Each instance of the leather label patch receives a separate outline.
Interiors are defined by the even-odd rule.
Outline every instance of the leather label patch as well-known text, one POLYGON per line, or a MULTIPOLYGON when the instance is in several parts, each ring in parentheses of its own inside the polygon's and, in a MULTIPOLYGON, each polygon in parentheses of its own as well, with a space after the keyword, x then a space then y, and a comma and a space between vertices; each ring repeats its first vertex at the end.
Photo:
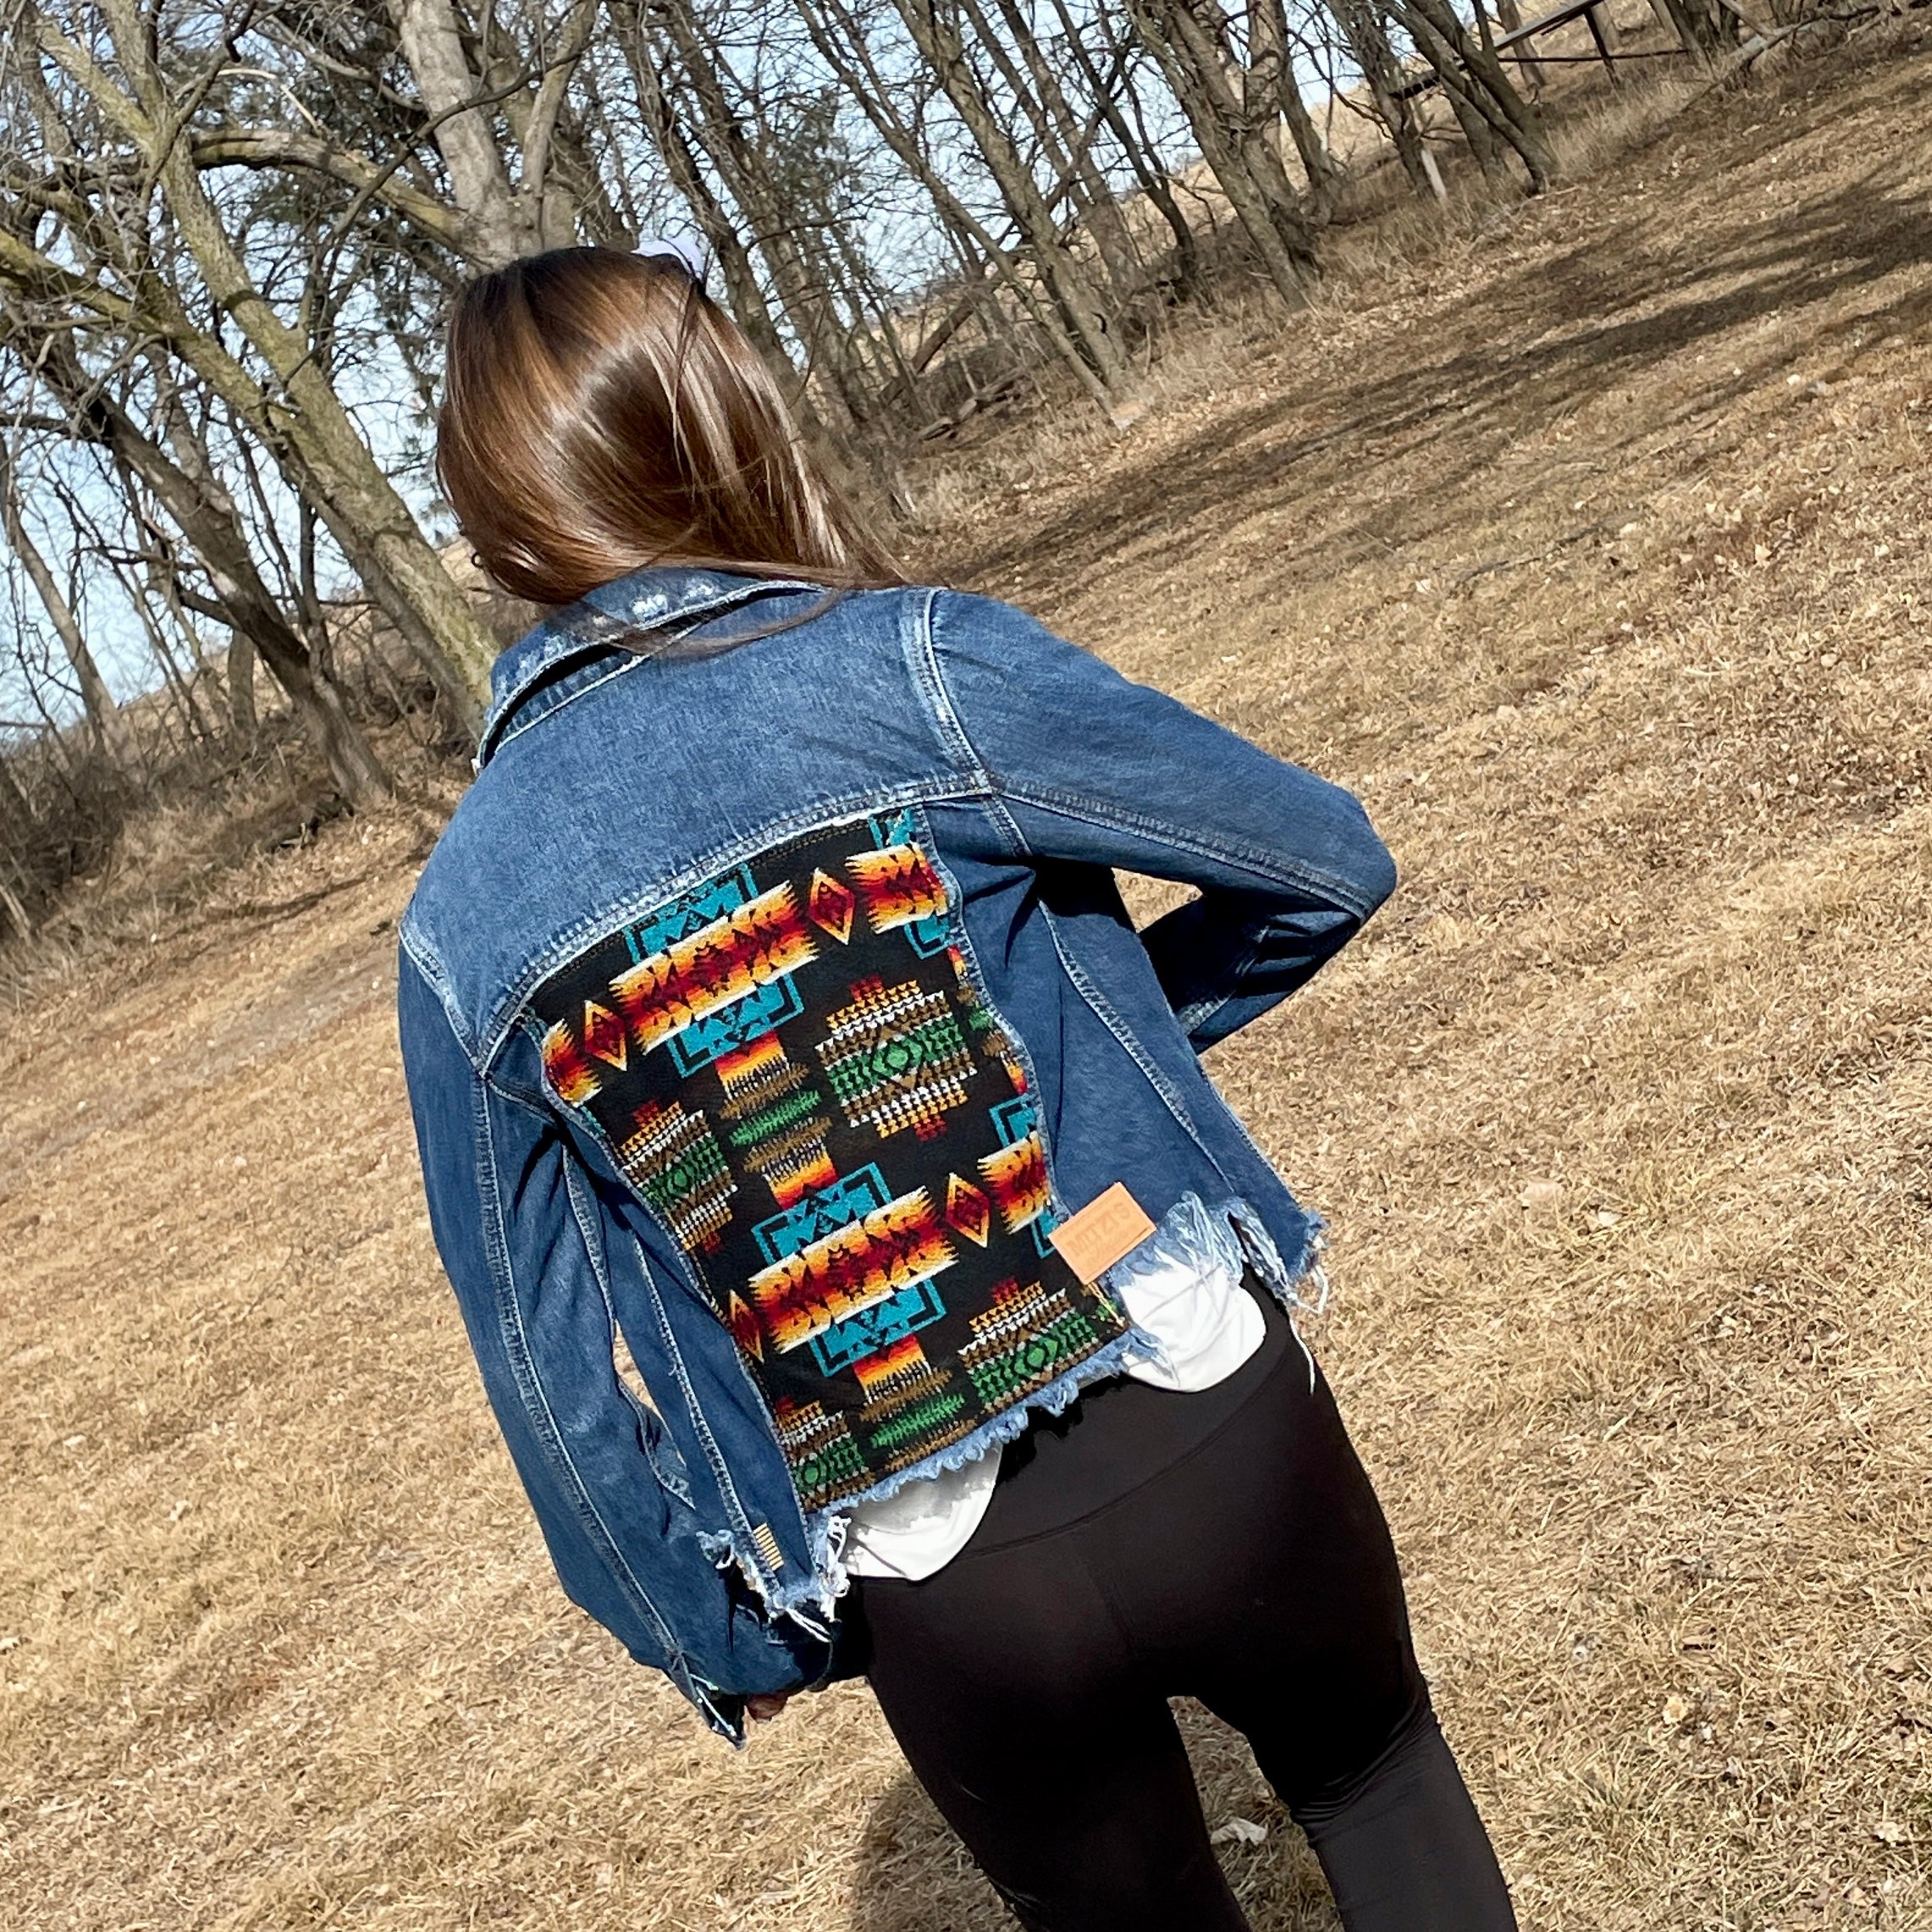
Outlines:
POLYGON ((1048 1239, 1082 1283, 1090 1284, 1153 1232, 1155 1225, 1123 1184, 1117 1182, 1063 1223, 1050 1231, 1048 1239))

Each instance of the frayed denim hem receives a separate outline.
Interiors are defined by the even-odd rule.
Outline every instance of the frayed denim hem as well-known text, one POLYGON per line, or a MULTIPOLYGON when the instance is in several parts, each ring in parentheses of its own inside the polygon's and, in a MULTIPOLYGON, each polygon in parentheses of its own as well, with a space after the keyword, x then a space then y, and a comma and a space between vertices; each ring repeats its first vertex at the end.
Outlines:
POLYGON ((1318 1215, 1308 1214, 1304 1238, 1292 1261, 1285 1261, 1268 1229, 1248 1203, 1236 1197, 1217 1209, 1237 1237, 1250 1264, 1282 1305, 1308 1368, 1311 1393, 1316 1383, 1316 1364, 1297 1317, 1319 1318, 1328 1311, 1331 1293, 1330 1281, 1318 1258, 1326 1246, 1326 1224, 1318 1215))
POLYGON ((1159 1345, 1143 1331, 1134 1328, 1076 1364, 1027 1398, 986 1421, 957 1443, 875 1483, 863 1493, 808 1516, 814 1567, 820 1567, 832 1601, 846 1593, 851 1580, 842 1559, 851 1515, 862 1505, 890 1499, 912 1482, 930 1479, 975 1461, 1021 1436, 1035 1412, 1057 1416, 1071 1405, 1086 1383, 1122 1372, 1134 1361, 1156 1356, 1159 1345))
POLYGON ((835 1638, 836 1599, 844 1587, 829 1588, 825 1581, 830 1573, 843 1574, 837 1564, 837 1547, 843 1540, 843 1525, 834 1543, 820 1533, 817 1517, 807 1519, 810 1539, 811 1570, 792 1582, 781 1581, 771 1573, 770 1552, 730 1532, 700 1533, 698 1546, 716 1569, 736 1568, 755 1594, 767 1617, 787 1619, 814 1640, 829 1643, 835 1638))
MULTIPOLYGON (((858 1508, 895 1496, 908 1485, 963 1467, 1019 1437, 1035 1412, 1057 1416, 1092 1382, 1123 1372, 1138 1361, 1159 1359, 1162 1352, 1156 1338, 1134 1327, 1021 1401, 985 1422, 963 1439, 847 1499, 805 1515, 810 1570, 794 1581, 781 1582, 770 1575, 765 1556, 729 1532, 704 1537, 705 1552, 720 1568, 735 1564, 756 1592, 768 1615, 787 1618, 814 1639, 829 1642, 835 1637, 838 1602, 851 1587, 843 1555, 852 1515, 858 1508)), ((1141 1268, 1184 1260, 1239 1273, 1250 1267, 1284 1307, 1315 1385, 1315 1363, 1296 1318, 1319 1317, 1328 1307, 1330 1284, 1318 1259, 1325 1243, 1323 1223, 1311 1214, 1293 1258, 1286 1258, 1256 1210, 1238 1196, 1209 1207, 1191 1191, 1173 1206, 1153 1234, 1100 1278, 1098 1284, 1120 1306, 1119 1283, 1141 1268)))

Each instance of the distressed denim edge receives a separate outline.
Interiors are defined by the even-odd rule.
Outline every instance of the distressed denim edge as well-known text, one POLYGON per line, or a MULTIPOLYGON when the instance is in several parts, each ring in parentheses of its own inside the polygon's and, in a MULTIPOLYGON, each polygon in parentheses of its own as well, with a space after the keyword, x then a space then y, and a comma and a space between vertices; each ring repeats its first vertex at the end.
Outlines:
POLYGON ((961 1468, 1019 1437, 1035 1411, 1054 1416, 1064 1412, 1086 1383, 1119 1372, 1134 1361, 1154 1358, 1159 1345, 1141 1329, 1130 1328, 1040 1388, 982 1424, 958 1442, 886 1477, 857 1495, 811 1513, 806 1519, 814 1568, 823 1580, 826 1594, 821 1598, 825 1612, 848 1590, 851 1579, 842 1559, 852 1512, 865 1504, 888 1499, 911 1483, 961 1468))
MULTIPOLYGON (((1035 1412, 1062 1414, 1088 1383, 1122 1372, 1138 1361, 1157 1359, 1162 1350, 1153 1336, 1133 1328, 955 1443, 848 1499, 805 1515, 810 1570, 793 1582, 765 1582, 753 1552, 731 1532, 700 1535, 701 1546, 720 1568, 735 1565, 751 1583, 770 1617, 787 1619, 815 1639, 830 1643, 836 1635, 836 1604, 851 1586, 842 1554, 853 1511, 866 1504, 886 1500, 911 1483, 963 1467, 1020 1436, 1035 1412)), ((1330 1283, 1318 1257, 1327 1244, 1322 1217, 1304 1209, 1305 1227, 1292 1258, 1284 1257, 1272 1232, 1248 1201, 1233 1195, 1209 1208, 1191 1190, 1179 1200, 1150 1240, 1157 1239, 1177 1217, 1212 1241, 1209 1230, 1224 1231, 1232 1246, 1221 1256, 1229 1266, 1250 1266, 1284 1309, 1314 1383, 1316 1364, 1296 1317, 1321 1316, 1329 1305, 1330 1283)), ((1106 1289, 1133 1256, 1101 1276, 1098 1285, 1106 1289)))

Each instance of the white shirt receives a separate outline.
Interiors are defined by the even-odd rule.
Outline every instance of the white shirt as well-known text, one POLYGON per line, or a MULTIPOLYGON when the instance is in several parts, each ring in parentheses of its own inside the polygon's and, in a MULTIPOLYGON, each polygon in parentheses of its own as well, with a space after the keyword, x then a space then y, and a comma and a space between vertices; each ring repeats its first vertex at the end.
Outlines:
MULTIPOLYGON (((1132 1362, 1124 1372, 1136 1380, 1180 1393, 1204 1390, 1228 1377, 1261 1347, 1266 1333, 1261 1311, 1242 1282, 1244 1256, 1223 1221, 1217 1226, 1191 1195, 1129 1256, 1106 1276, 1106 1284, 1136 1329, 1156 1346, 1154 1353, 1132 1362)), ((849 1519, 842 1562, 853 1575, 919 1581, 940 1570, 966 1546, 990 1504, 1002 1458, 991 1450, 962 1466, 907 1483, 887 1499, 860 1504, 849 1519)))

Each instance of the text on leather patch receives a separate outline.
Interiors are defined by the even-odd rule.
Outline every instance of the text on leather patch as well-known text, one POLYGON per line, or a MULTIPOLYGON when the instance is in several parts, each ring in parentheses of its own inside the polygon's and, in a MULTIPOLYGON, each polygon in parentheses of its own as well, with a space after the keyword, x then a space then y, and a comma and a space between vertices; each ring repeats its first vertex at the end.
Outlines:
POLYGON ((1049 1233, 1048 1239, 1082 1282, 1091 1283, 1154 1231, 1155 1225, 1124 1185, 1118 1182, 1049 1233))

